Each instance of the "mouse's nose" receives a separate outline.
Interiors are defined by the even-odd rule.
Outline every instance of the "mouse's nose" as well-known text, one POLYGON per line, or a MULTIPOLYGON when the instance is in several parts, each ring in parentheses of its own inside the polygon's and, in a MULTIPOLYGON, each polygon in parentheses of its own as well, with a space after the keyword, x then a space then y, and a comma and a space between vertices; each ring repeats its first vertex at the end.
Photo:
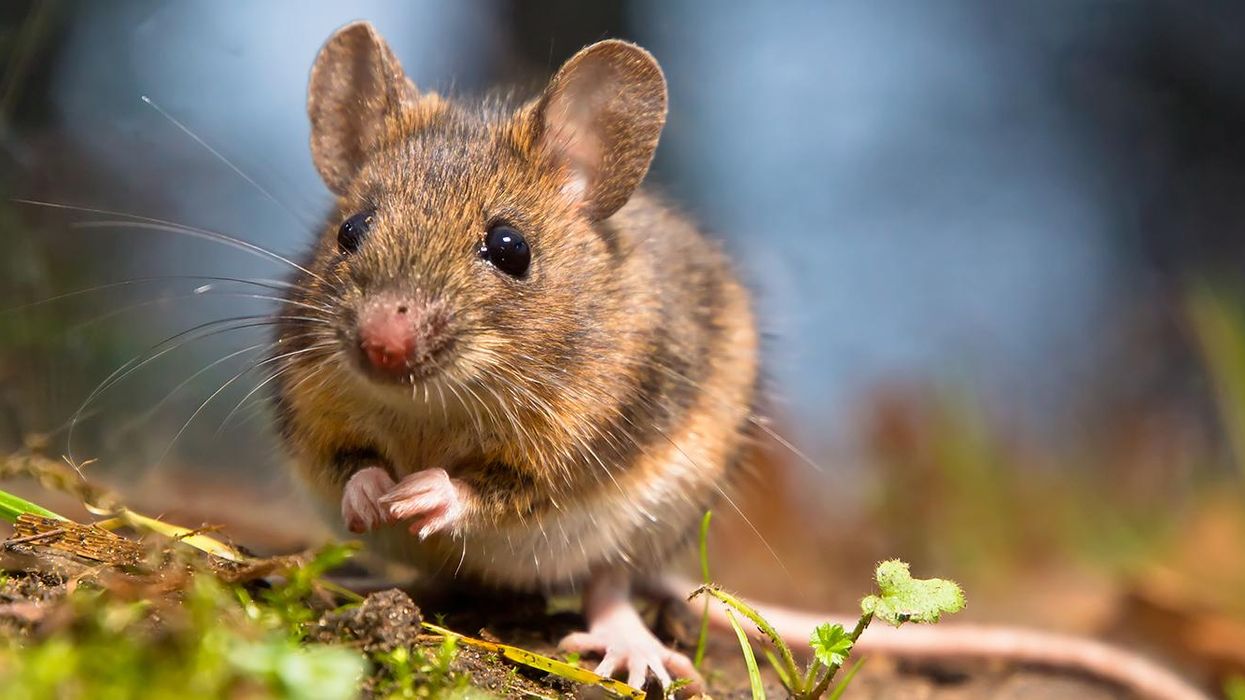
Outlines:
POLYGON ((440 344, 440 336, 444 329, 444 316, 437 306, 391 295, 382 295, 369 300, 359 312, 357 326, 360 349, 373 369, 388 375, 405 375, 428 359, 440 344))

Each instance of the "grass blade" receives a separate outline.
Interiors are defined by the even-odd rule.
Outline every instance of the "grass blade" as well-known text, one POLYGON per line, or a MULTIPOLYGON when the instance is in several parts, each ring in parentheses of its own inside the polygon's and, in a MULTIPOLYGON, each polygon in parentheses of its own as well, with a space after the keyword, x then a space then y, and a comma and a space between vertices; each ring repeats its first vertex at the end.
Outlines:
POLYGON ((729 609, 725 611, 728 620, 736 633, 739 640, 746 664, 751 687, 752 700, 765 700, 766 698, 757 662, 747 635, 736 619, 734 613, 729 609))
MULTIPOLYGON (((763 648, 762 650, 766 658, 772 667, 779 676, 781 682, 786 689, 794 695, 798 690, 793 684, 792 678, 788 677, 786 670, 782 666, 779 660, 769 648, 763 648)), ((806 682, 805 686, 809 685, 806 682)))
POLYGON ((137 529, 151 531, 195 548, 206 553, 231 561, 238 562, 247 561, 247 556, 235 548, 207 535, 201 534, 194 530, 169 523, 123 508, 112 514, 114 518, 98 524, 102 527, 128 525, 137 529))
MULTIPOLYGON (((712 511, 706 511, 701 523, 699 537, 699 554, 703 585, 707 586, 711 584, 709 569, 707 545, 707 540, 712 511)), ((708 612, 709 601, 706 597, 702 611, 701 624, 693 664, 697 669, 701 669, 706 651, 709 628, 709 619, 708 612)))
POLYGON ((491 652, 511 661, 585 685, 596 686, 618 697, 642 700, 646 697, 643 692, 613 678, 607 678, 565 662, 510 645, 482 640, 463 635, 431 623, 423 622, 421 627, 444 637, 453 637, 463 644, 491 652))
POLYGON ((0 518, 10 523, 14 523, 19 516, 26 513, 59 520, 67 520, 64 517, 6 491, 0 490, 0 518))
POLYGON ((1206 284, 1191 290, 1186 301, 1186 313, 1212 385, 1220 418, 1238 468, 1245 475, 1245 326, 1241 307, 1206 284))

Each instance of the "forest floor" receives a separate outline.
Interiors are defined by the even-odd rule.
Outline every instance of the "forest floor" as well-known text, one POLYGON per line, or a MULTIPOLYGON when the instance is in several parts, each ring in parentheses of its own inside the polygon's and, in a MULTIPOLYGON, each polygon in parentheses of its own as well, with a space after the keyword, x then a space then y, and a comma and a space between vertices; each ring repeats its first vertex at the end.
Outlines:
MULTIPOLYGON (((448 648, 444 637, 420 630, 422 616, 433 614, 440 625, 489 643, 501 641, 528 651, 557 658, 556 640, 584 624, 575 611, 551 611, 550 602, 539 596, 512 597, 462 592, 451 598, 426 599, 424 614, 405 591, 387 588, 354 602, 313 585, 287 596, 290 560, 273 562, 276 584, 264 577, 202 581, 219 574, 178 557, 167 558, 160 571, 102 571, 98 563, 49 545, 17 543, 6 546, 5 575, 0 591, 0 632, 9 648, 0 659, 0 673, 17 697, 97 697, 109 690, 122 696, 169 697, 186 688, 198 688, 190 697, 350 697, 355 684, 362 697, 467 697, 538 698, 611 697, 611 692, 507 659, 495 651, 458 642, 448 648), (301 648, 321 647, 353 652, 339 659, 326 656, 294 662, 301 648), (210 640, 223 634, 236 636, 219 654, 210 640), (247 600, 264 611, 247 620, 247 600), (307 687, 330 678, 326 688, 307 687)), ((849 684, 843 698, 1089 698, 1127 698, 1130 694, 1096 680, 1051 669, 980 663, 907 664, 871 658, 849 684)), ((751 698, 746 668, 735 639, 718 635, 710 640, 704 668, 711 698, 751 698)), ((697 622, 677 603, 656 616, 658 632, 690 653, 697 622)), ((785 696, 776 676, 765 673, 768 697, 785 696)), ((295 565, 315 569, 314 558, 295 565)), ((661 695, 657 687, 649 687, 650 697, 661 695)), ((254 574, 269 567, 260 562, 254 574)))
MULTIPOLYGON (((611 697, 616 689, 549 670, 542 656, 590 671, 595 663, 558 654, 557 640, 585 624, 571 600, 491 593, 463 587, 434 594, 372 567, 349 546, 327 545, 314 552, 229 561, 133 526, 109 531, 24 515, 0 552, 0 680, 11 697, 239 697, 337 698, 364 697, 611 697), (421 621, 455 632, 448 637, 420 625, 421 621)), ((1100 681, 1054 669, 981 662, 913 663, 870 657, 847 686, 843 698, 1126 698, 1129 693, 1100 681)), ((711 636, 703 669, 711 698, 752 698, 747 670, 737 641, 730 635, 711 636)), ((680 601, 649 601, 648 615, 659 636, 691 656, 700 620, 680 601)), ((68 508, 63 486, 73 477, 57 462, 29 458, 15 469, 42 468, 41 480, 55 488, 43 503, 68 508)), ((264 552, 290 545, 280 542, 243 529, 238 538, 264 552)), ((785 697, 777 676, 761 662, 768 697, 785 697)), ((648 687, 649 697, 660 696, 659 688, 648 687)), ((29 483, 26 494, 41 493, 29 483)))

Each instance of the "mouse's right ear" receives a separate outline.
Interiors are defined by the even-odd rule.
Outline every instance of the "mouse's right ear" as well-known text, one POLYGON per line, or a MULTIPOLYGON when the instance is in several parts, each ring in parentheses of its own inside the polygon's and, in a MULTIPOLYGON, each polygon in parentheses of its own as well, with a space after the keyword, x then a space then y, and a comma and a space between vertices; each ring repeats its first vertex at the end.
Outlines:
POLYGON ((394 119, 418 99, 418 91, 406 75, 390 48, 370 23, 360 21, 346 25, 335 32, 320 50, 311 71, 308 95, 308 109, 311 125, 311 152, 316 167, 329 188, 339 194, 344 192, 362 164, 369 151, 382 141, 390 119, 394 119))

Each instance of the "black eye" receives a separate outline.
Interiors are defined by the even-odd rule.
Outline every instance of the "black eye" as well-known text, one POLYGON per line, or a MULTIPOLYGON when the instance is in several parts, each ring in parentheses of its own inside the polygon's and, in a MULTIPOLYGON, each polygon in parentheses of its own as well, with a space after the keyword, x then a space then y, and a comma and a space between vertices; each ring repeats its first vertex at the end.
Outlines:
POLYGON ((357 251, 369 230, 374 218, 374 211, 366 211, 354 215, 345 220, 340 226, 338 234, 338 242, 339 250, 344 254, 349 254, 357 251))
POLYGON ((498 225, 489 230, 479 251, 481 257, 503 272, 513 277, 519 278, 524 276, 529 268, 531 254, 530 249, 522 234, 510 226, 498 225))

